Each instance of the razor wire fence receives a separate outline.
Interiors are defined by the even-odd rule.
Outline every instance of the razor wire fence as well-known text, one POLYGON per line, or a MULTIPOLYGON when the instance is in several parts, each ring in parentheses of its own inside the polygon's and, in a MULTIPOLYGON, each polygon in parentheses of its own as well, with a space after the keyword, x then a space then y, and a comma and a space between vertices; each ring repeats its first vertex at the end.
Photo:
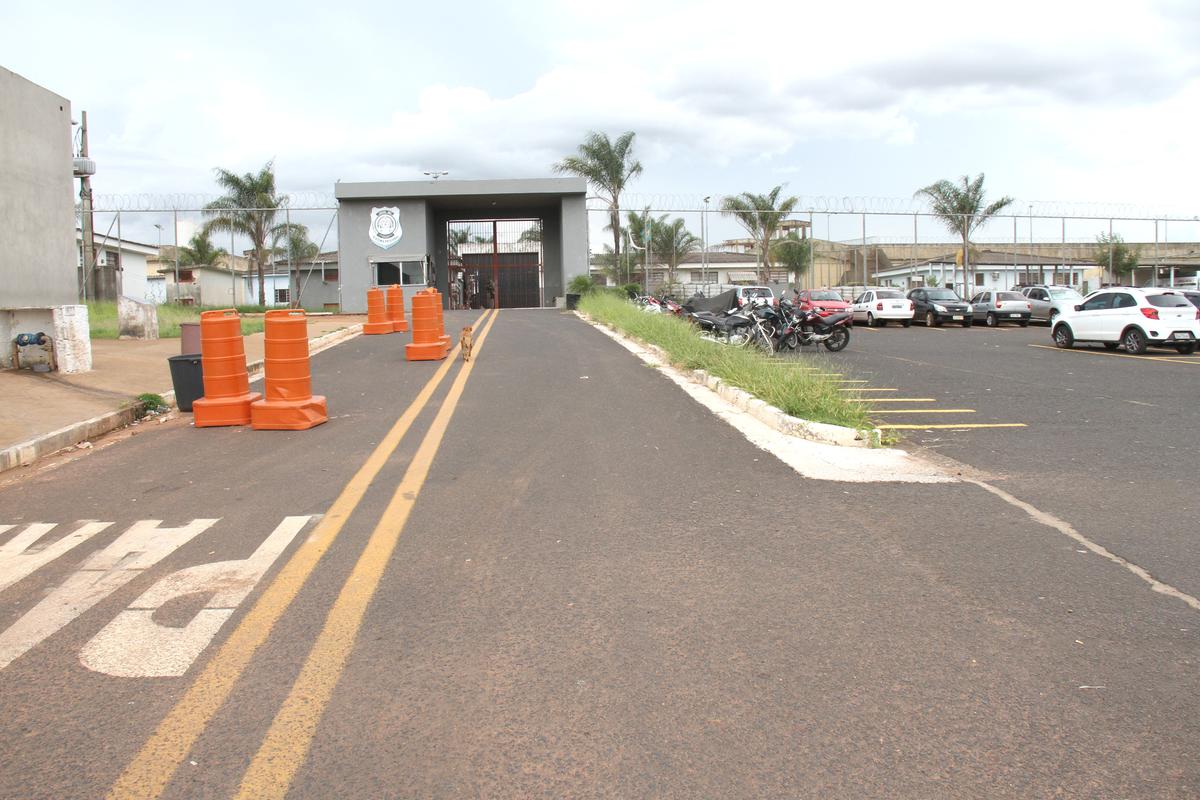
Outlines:
POLYGON ((299 204, 293 194, 274 208, 205 208, 216 198, 203 195, 96 195, 90 216, 91 248, 84 243, 84 211, 77 206, 77 266, 81 301, 123 295, 148 303, 179 303, 201 306, 260 306, 330 310, 340 307, 336 204, 299 204), (256 226, 264 232, 260 238, 249 234, 256 226))
POLYGON ((778 291, 830 288, 852 297, 868 287, 947 286, 968 297, 985 290, 1004 290, 1032 283, 1068 285, 1085 292, 1108 284, 1195 287, 1200 263, 1200 217, 1177 212, 1146 216, 1131 204, 1014 203, 973 230, 965 253, 958 227, 916 202, 887 198, 800 198, 791 212, 753 208, 760 216, 776 219, 778 230, 764 249, 759 229, 753 233, 720 207, 724 198, 628 194, 621 197, 623 219, 619 258, 615 258, 609 208, 596 197, 588 200, 591 274, 596 281, 611 284, 637 283, 643 291, 709 295, 733 285, 768 284, 778 291), (671 226, 678 219, 694 239, 658 240, 655 225, 671 226), (787 238, 803 243, 789 254, 778 249, 787 238), (630 226, 630 214, 643 218, 630 226), (1070 207, 1076 214, 1059 213, 1070 207))

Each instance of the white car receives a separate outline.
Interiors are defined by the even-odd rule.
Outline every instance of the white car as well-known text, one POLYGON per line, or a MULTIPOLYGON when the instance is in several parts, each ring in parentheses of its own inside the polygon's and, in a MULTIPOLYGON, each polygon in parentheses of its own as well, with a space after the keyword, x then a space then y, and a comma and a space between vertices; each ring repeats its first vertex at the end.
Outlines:
POLYGON ((910 327, 914 314, 914 304, 901 291, 890 289, 867 290, 854 300, 850 308, 854 322, 865 321, 868 327, 886 326, 889 321, 899 321, 903 327, 910 327))
POLYGON ((1200 340, 1200 309, 1190 303, 1182 291, 1166 289, 1119 287, 1111 287, 1097 291, 1072 308, 1065 309, 1056 317, 1051 330, 1056 347, 1069 348, 1076 342, 1099 342, 1111 350, 1123 345, 1128 353, 1143 354, 1149 346, 1173 348, 1185 356, 1194 353, 1200 340))

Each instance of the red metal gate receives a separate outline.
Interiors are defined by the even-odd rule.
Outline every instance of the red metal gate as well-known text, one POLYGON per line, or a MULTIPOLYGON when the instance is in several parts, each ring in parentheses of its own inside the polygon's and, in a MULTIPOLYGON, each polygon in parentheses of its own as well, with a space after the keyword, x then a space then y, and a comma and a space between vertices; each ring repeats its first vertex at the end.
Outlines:
POLYGON ((482 308, 536 308, 544 305, 544 282, 541 220, 472 220, 447 222, 447 240, 451 305, 455 307, 482 308))

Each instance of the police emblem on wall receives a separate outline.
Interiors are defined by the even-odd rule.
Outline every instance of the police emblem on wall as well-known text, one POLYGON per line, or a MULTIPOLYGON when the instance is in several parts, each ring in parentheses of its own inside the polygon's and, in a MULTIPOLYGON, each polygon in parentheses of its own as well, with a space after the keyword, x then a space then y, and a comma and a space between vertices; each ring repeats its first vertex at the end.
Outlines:
POLYGON ((386 249, 397 243, 401 238, 403 232, 399 220, 399 207, 377 207, 371 209, 369 236, 370 240, 379 247, 386 249))

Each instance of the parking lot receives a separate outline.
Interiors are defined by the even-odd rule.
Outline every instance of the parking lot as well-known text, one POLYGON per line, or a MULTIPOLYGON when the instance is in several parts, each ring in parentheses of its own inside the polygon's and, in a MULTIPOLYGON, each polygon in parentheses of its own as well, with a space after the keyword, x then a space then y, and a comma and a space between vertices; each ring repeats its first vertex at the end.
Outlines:
POLYGON ((1170 350, 1152 349, 1142 357, 1082 344, 1070 350, 1055 349, 1046 325, 963 328, 955 324, 931 329, 916 323, 911 328, 855 326, 850 347, 838 354, 805 352, 801 356, 843 376, 875 410, 877 419, 901 438, 901 446, 947 456, 985 474, 1007 490, 1095 534, 1108 548, 1193 592, 1200 589, 1200 563, 1191 544, 1197 507, 1195 454, 1200 446, 1200 413, 1196 401, 1200 380, 1200 356, 1181 356, 1170 350))

